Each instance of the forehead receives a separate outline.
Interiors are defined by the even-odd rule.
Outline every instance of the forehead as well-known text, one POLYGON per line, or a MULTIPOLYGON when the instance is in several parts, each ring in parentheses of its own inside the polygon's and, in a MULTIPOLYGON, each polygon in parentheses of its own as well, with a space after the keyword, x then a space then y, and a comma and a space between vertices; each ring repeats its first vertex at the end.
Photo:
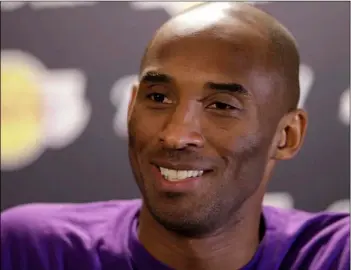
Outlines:
POLYGON ((227 83, 234 82, 242 84, 249 90, 254 91, 257 81, 260 85, 261 91, 263 86, 262 82, 266 77, 268 68, 267 57, 267 45, 261 37, 253 34, 248 34, 245 29, 236 31, 229 34, 219 28, 214 27, 205 31, 190 33, 192 34, 182 35, 169 29, 158 34, 150 46, 144 61, 141 72, 156 71, 162 73, 168 74, 177 80, 184 82, 201 83, 207 81, 215 81, 227 83))

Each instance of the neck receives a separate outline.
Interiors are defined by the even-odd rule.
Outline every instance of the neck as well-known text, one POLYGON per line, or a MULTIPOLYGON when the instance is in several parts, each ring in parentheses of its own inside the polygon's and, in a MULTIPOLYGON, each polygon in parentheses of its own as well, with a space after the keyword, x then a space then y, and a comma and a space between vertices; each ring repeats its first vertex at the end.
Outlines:
POLYGON ((248 202, 242 208, 240 212, 245 213, 240 220, 240 222, 228 222, 231 226, 227 225, 212 235, 201 238, 188 238, 167 230, 153 218, 145 206, 142 207, 139 219, 139 239, 148 252, 158 260, 175 269, 194 270, 200 269, 204 270, 209 269, 239 269, 246 265, 254 255, 259 244, 259 231, 261 212, 261 204, 252 205, 248 202))

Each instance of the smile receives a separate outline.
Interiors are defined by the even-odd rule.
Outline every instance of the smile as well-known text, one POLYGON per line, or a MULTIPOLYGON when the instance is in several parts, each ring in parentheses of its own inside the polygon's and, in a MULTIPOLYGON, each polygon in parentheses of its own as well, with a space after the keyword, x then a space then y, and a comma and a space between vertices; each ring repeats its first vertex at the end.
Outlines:
POLYGON ((184 180, 189 178, 198 177, 202 176, 204 172, 203 170, 178 170, 170 169, 162 167, 159 167, 159 169, 162 175, 166 180, 171 181, 179 181, 184 180))

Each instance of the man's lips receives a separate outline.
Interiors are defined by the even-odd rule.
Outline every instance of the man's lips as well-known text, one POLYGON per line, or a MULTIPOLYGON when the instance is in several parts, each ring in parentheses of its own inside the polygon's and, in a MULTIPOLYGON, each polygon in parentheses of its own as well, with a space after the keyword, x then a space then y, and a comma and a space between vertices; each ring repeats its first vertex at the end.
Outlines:
POLYGON ((154 183, 157 190, 163 192, 186 193, 192 192, 198 189, 202 181, 207 175, 207 173, 203 173, 201 176, 193 177, 189 177, 179 180, 174 178, 172 179, 167 179, 168 177, 162 174, 160 168, 154 165, 152 165, 152 174, 153 172, 155 182, 154 183))
POLYGON ((162 161, 158 161, 160 162, 151 162, 151 164, 155 166, 159 169, 160 167, 169 169, 173 170, 182 171, 200 171, 209 172, 213 170, 208 167, 209 166, 202 166, 198 164, 194 163, 181 163, 162 161))

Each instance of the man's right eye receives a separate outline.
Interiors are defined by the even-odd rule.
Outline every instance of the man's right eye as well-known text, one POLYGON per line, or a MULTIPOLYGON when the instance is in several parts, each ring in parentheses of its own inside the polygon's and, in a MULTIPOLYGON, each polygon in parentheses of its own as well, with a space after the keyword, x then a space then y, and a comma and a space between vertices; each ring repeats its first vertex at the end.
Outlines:
POLYGON ((158 93, 152 93, 148 95, 147 94, 147 98, 148 98, 153 101, 157 103, 171 104, 172 102, 172 101, 168 99, 165 95, 158 93))

